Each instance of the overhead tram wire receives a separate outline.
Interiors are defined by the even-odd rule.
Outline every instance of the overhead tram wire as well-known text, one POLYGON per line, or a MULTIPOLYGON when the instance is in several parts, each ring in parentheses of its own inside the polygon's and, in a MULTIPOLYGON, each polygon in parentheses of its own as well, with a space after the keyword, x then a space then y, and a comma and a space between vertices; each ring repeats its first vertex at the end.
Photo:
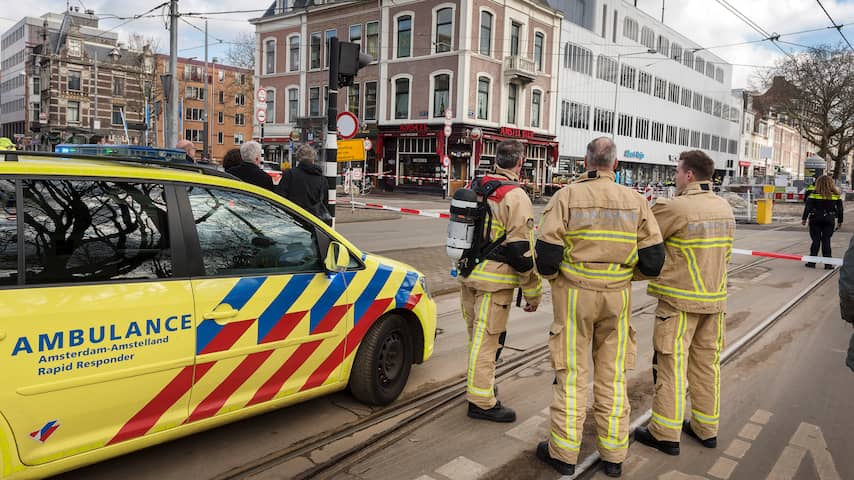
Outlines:
POLYGON ((779 38, 779 34, 773 34, 773 35, 766 31, 747 16, 731 5, 725 0, 716 0, 719 4, 754 30, 766 39, 771 41, 773 45, 789 58, 794 59, 791 53, 784 49, 776 42, 779 38))
POLYGON ((816 0, 818 4, 824 12, 830 21, 833 26, 838 32, 845 41, 850 49, 854 52, 854 47, 847 38, 844 34, 841 29, 843 25, 837 25, 829 13, 823 5, 821 0, 816 0))

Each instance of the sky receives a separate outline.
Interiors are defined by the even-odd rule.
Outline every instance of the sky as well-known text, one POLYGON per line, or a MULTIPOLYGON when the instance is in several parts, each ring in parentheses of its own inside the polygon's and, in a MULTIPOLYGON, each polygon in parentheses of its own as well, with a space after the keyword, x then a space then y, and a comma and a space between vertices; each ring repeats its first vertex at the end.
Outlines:
MULTIPOLYGON (((839 43, 843 40, 835 29, 829 28, 830 22, 816 0, 727 0, 729 4, 770 34, 781 34, 779 46, 790 52, 803 50, 804 46, 839 43), (795 35, 785 34, 824 27, 824 31, 795 35)), ((665 2, 664 23, 682 33, 690 32, 689 38, 705 47, 759 40, 763 37, 721 5, 718 0, 637 0, 638 7, 660 20, 662 3, 665 2)), ((223 0, 179 0, 179 12, 209 13, 209 58, 223 58, 228 48, 227 42, 233 41, 240 33, 253 33, 254 29, 247 19, 260 16, 273 0, 245 0, 238 2, 223 0), (253 12, 218 15, 210 13, 235 10, 262 10, 253 12)), ((101 27, 119 32, 119 40, 126 42, 131 32, 158 39, 160 53, 169 53, 169 36, 165 27, 164 8, 159 8, 150 14, 156 17, 130 21, 115 19, 144 13, 161 4, 163 0, 68 0, 72 6, 93 10, 102 17, 101 27)), ((749 87, 762 66, 771 66, 785 55, 770 42, 712 49, 715 54, 734 65, 733 88, 749 87)), ((24 15, 39 16, 49 11, 60 12, 66 10, 66 0, 7 1, 0 15, 0 31, 5 31, 24 15)), ((179 56, 204 58, 204 34, 183 21, 179 25, 179 56)), ((823 0, 822 3, 836 23, 845 25, 854 21, 854 0, 823 0)), ((185 20, 202 29, 205 21, 197 16, 186 16, 185 20)), ((854 43, 854 25, 842 28, 842 32, 854 43)))

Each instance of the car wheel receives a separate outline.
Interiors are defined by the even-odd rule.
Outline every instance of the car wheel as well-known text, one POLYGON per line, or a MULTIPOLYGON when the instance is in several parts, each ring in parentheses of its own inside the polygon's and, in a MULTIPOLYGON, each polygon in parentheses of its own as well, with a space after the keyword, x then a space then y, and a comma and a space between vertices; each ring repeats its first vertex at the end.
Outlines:
POLYGON ((369 330, 360 345, 354 361, 350 379, 350 389, 355 398, 365 403, 375 405, 387 405, 397 398, 406 384, 412 366, 413 349, 406 321, 398 315, 389 315, 378 320, 369 330))

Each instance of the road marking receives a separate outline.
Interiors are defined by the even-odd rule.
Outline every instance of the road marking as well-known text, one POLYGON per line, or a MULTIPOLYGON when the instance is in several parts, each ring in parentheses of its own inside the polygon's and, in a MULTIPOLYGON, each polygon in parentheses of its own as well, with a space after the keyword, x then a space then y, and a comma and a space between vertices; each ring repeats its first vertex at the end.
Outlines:
POLYGON ((460 456, 434 471, 452 480, 476 480, 488 472, 488 468, 474 461, 462 456, 460 456))
POLYGON ((542 417, 538 416, 533 416, 505 433, 507 435, 526 443, 537 443, 542 440, 548 438, 548 429, 545 424, 546 420, 542 417))
POLYGON ((623 472, 626 478, 634 478, 635 474, 639 472, 645 465, 648 461, 648 459, 641 455, 633 455, 624 462, 623 467, 623 472))
POLYGON ((765 425, 770 419, 773 415, 772 413, 764 410, 758 409, 751 418, 750 421, 759 424, 765 425))
POLYGON ((759 425, 750 423, 746 423, 739 433, 738 436, 752 441, 756 439, 763 428, 759 425))
POLYGON ((687 474, 677 471, 672 471, 665 474, 659 475, 659 480, 706 480, 706 477, 695 475, 691 475, 687 474))
POLYGON ((429 476, 430 475, 423 475, 419 477, 414 480, 435 480, 434 478, 429 476))
POLYGON ((724 480, 728 480, 734 470, 738 466, 738 462, 724 457, 719 457, 715 463, 707 472, 708 475, 724 480))
POLYGON ((751 443, 747 442, 737 439, 733 439, 728 448, 723 453, 728 456, 733 458, 740 459, 744 457, 744 456, 751 446, 751 443))
POLYGON ((772 480, 793 480, 807 452, 812 455, 820 480, 841 480, 820 428, 814 425, 802 422, 777 461, 768 477, 772 480))

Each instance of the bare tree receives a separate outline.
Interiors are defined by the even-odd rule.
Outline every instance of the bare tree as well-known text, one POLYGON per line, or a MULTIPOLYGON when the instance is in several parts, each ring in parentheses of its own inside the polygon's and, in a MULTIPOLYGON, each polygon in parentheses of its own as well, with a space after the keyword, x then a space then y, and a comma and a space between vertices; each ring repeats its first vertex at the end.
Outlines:
POLYGON ((142 52, 145 45, 148 45, 153 53, 162 53, 159 51, 160 41, 154 36, 148 36, 138 33, 130 33, 128 39, 128 50, 136 52, 142 52))
POLYGON ((241 33, 232 41, 225 55, 225 63, 234 66, 254 70, 256 45, 255 35, 251 33, 241 33))
POLYGON ((833 177, 838 179, 842 171, 843 163, 854 148, 854 53, 841 46, 832 47, 822 45, 781 61, 771 75, 779 78, 770 80, 769 105, 795 121, 799 127, 804 138, 818 147, 818 156, 835 161, 833 177))

